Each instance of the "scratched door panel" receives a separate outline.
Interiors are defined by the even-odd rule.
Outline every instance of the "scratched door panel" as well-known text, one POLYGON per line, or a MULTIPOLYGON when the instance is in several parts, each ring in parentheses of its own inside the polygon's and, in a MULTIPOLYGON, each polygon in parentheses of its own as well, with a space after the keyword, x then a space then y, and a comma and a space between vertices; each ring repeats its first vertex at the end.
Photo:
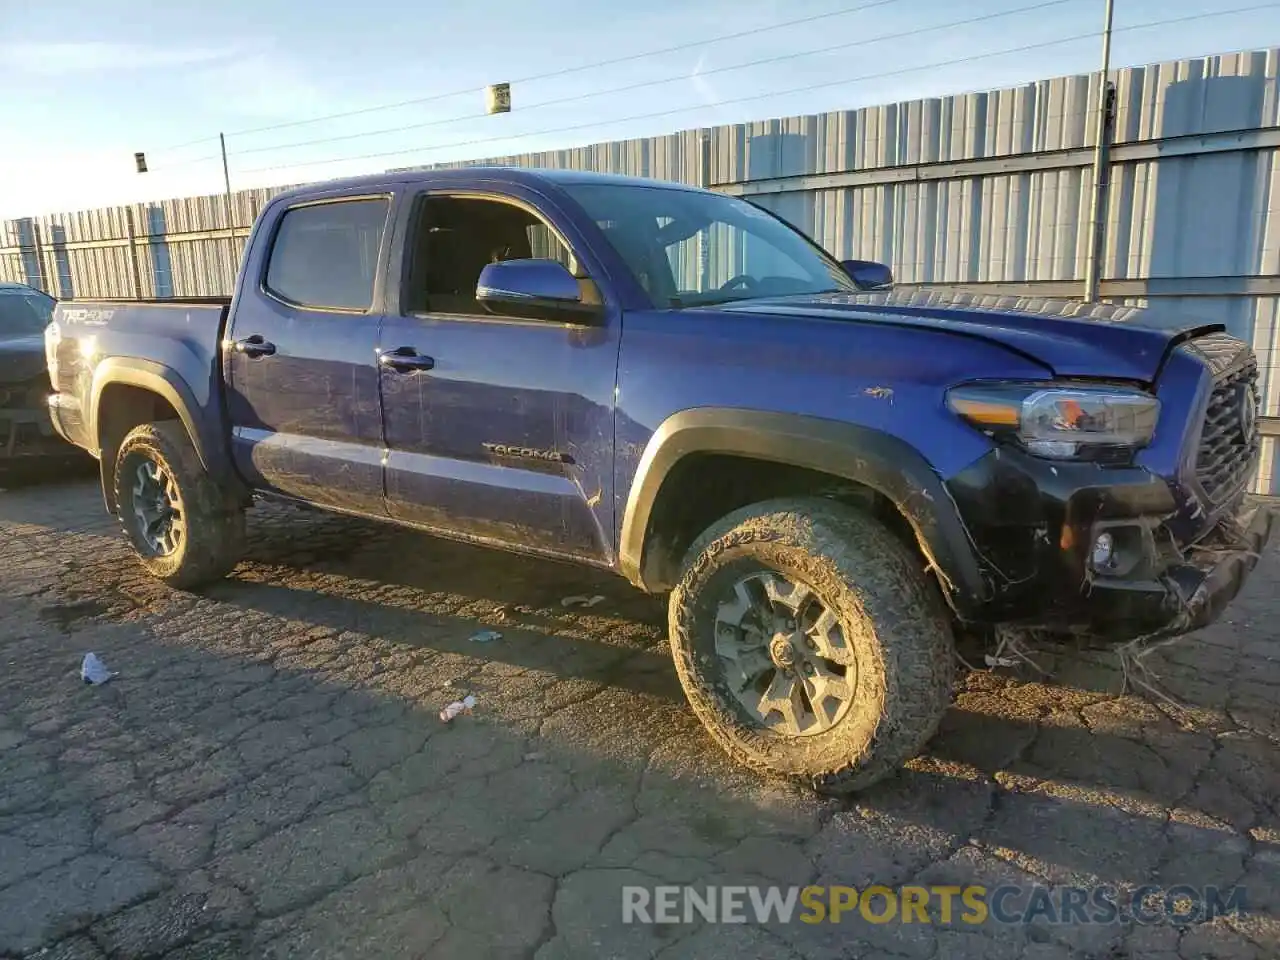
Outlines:
POLYGON ((474 299, 479 276, 487 264, 506 259, 553 259, 584 281, 593 268, 570 253, 576 228, 549 197, 517 184, 494 185, 488 180, 418 194, 404 209, 404 276, 398 310, 385 318, 379 350, 417 352, 428 369, 381 371, 386 457, 387 510, 392 516, 432 528, 513 547, 608 564, 613 560, 612 419, 620 321, 616 310, 590 326, 540 320, 494 317, 474 299))
POLYGON ((382 387, 388 457, 386 466, 387 508, 392 516, 425 526, 509 545, 607 563, 612 560, 612 407, 618 338, 613 330, 533 321, 488 320, 466 317, 388 317, 384 323, 382 350, 409 345, 434 359, 433 369, 405 374, 383 372, 382 387))

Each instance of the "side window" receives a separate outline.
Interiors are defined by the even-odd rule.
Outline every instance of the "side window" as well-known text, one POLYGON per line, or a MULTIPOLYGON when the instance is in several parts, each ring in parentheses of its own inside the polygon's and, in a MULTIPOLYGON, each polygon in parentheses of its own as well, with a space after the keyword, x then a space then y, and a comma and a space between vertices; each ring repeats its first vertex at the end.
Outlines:
POLYGON ((368 310, 372 304, 378 255, 387 216, 387 199, 363 199, 310 205, 290 209, 284 214, 275 237, 267 268, 266 288, 281 298, 304 307, 356 310, 368 310))
POLYGON ((475 299, 475 292, 481 271, 490 263, 513 259, 553 259, 563 264, 576 276, 580 275, 575 257, 550 226, 523 207, 498 200, 472 197, 430 196, 418 200, 412 245, 407 252, 408 264, 402 302, 405 313, 431 312, 488 315, 475 299))

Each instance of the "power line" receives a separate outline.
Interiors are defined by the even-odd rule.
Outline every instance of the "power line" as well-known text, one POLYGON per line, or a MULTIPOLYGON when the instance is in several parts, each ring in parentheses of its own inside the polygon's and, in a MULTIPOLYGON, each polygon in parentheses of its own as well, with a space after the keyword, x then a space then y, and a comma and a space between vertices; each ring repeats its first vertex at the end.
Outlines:
MULTIPOLYGON (((652 50, 518 78, 510 83, 526 83, 568 75, 574 73, 728 41, 758 34, 832 18, 898 2, 902 0, 873 0, 851 7, 776 23, 769 25, 684 43, 670 47, 652 50)), ((244 136, 272 130, 288 128, 437 101, 474 93, 474 86, 449 92, 305 119, 229 132, 226 136, 244 136)), ((216 141, 218 137, 203 137, 198 139, 160 148, 157 152, 164 153, 203 143, 216 141)), ((468 117, 451 118, 445 123, 472 118, 468 117)), ((184 161, 182 165, 204 161, 202 160, 184 161)), ((244 153, 257 151, 239 151, 244 153)))
MULTIPOLYGON (((157 168, 157 172, 167 172, 171 170, 208 162, 216 161, 221 159, 221 154, 213 154, 195 158, 184 160, 174 163, 163 163, 157 168)), ((212 138, 216 141, 217 138, 212 138)))
MULTIPOLYGON (((903 0, 872 0, 851 7, 776 23, 765 26, 683 43, 672 46, 516 78, 511 84, 525 83, 555 78, 575 73, 738 39, 780 29, 819 21, 896 3, 903 0)), ((230 132, 227 136, 244 136, 272 130, 288 128, 438 101, 475 93, 477 88, 473 86, 454 91, 299 120, 230 132)))
MULTIPOLYGON (((956 21, 841 43, 819 48, 772 56, 742 63, 723 66, 699 72, 698 76, 702 77, 865 46, 892 40, 899 40, 941 30, 957 28, 1071 3, 1078 3, 1082 0, 1045 0, 1037 3, 956 21)), ((232 151, 232 157, 384 135, 439 126, 488 117, 484 112, 445 118, 381 129, 232 151)), ((520 113, 546 107, 560 105, 687 80, 689 76, 683 73, 675 76, 637 82, 609 89, 592 91, 535 103, 521 108, 520 113)))
POLYGON ((177 144, 160 148, 155 152, 162 153, 166 153, 209 142, 218 142, 218 137, 205 136, 194 140, 187 141, 177 144))
MULTIPOLYGON (((461 147, 508 141, 667 116, 690 111, 743 103, 944 67, 961 65, 995 57, 1041 49, 1099 37, 1102 31, 1090 32, 1011 48, 905 68, 821 82, 793 88, 631 115, 604 121, 598 120, 546 129, 418 147, 255 168, 239 171, 246 174, 324 165, 358 160, 375 159, 461 147)), ((1217 17, 1280 7, 1280 3, 1273 2, 1161 20, 1115 29, 1113 33, 1129 32, 1217 17)))
POLYGON ((852 83, 972 62, 997 56, 1037 49, 1095 37, 1100 34, 1095 32, 957 59, 935 62, 898 70, 858 76, 754 95, 690 105, 682 107, 631 115, 603 121, 595 120, 584 123, 533 131, 397 150, 272 166, 241 171, 243 173, 254 173, 356 160, 371 159, 513 140, 542 135, 574 131, 587 128, 660 117, 688 111, 736 104, 852 83))

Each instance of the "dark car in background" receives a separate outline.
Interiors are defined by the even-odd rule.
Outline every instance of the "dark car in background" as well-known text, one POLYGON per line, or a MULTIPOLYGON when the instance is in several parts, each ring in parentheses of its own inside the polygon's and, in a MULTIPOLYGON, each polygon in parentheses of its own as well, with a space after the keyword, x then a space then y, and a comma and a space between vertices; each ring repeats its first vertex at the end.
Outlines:
POLYGON ((57 436, 50 422, 46 397, 51 392, 45 358, 44 331, 51 319, 57 300, 40 290, 18 283, 0 282, 0 486, 22 479, 29 479, 38 468, 79 459, 78 450, 57 436))

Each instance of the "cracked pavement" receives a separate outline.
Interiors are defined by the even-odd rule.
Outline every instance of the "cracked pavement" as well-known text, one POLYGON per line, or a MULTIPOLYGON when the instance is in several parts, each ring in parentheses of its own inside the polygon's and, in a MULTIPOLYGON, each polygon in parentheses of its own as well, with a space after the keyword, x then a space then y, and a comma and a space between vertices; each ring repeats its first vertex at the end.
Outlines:
POLYGON ((939 734, 905 771, 852 800, 836 801, 744 773, 722 756, 686 708, 664 642, 665 606, 604 575, 444 542, 381 525, 273 505, 250 513, 251 553, 230 579, 194 596, 149 581, 133 562, 92 481, 74 479, 0 494, 0 957, 227 957, 798 958, 1257 959, 1280 955, 1280 564, 1272 552, 1220 624, 1153 654, 1149 665, 1177 704, 1125 695, 1114 655, 1063 651, 1038 658, 1050 680, 1029 669, 969 672, 939 734), (840 924, 622 924, 621 885, 950 883, 1244 885, 1249 912, 1191 926, 870 924, 855 915, 840 924), (81 684, 78 663, 93 650, 119 675, 101 688, 81 684), (469 692, 479 699, 475 713, 442 725, 439 710, 469 692), (607 600, 589 609, 562 609, 561 596, 600 593, 607 600), (502 631, 502 640, 480 645, 467 638, 484 627, 502 631))

